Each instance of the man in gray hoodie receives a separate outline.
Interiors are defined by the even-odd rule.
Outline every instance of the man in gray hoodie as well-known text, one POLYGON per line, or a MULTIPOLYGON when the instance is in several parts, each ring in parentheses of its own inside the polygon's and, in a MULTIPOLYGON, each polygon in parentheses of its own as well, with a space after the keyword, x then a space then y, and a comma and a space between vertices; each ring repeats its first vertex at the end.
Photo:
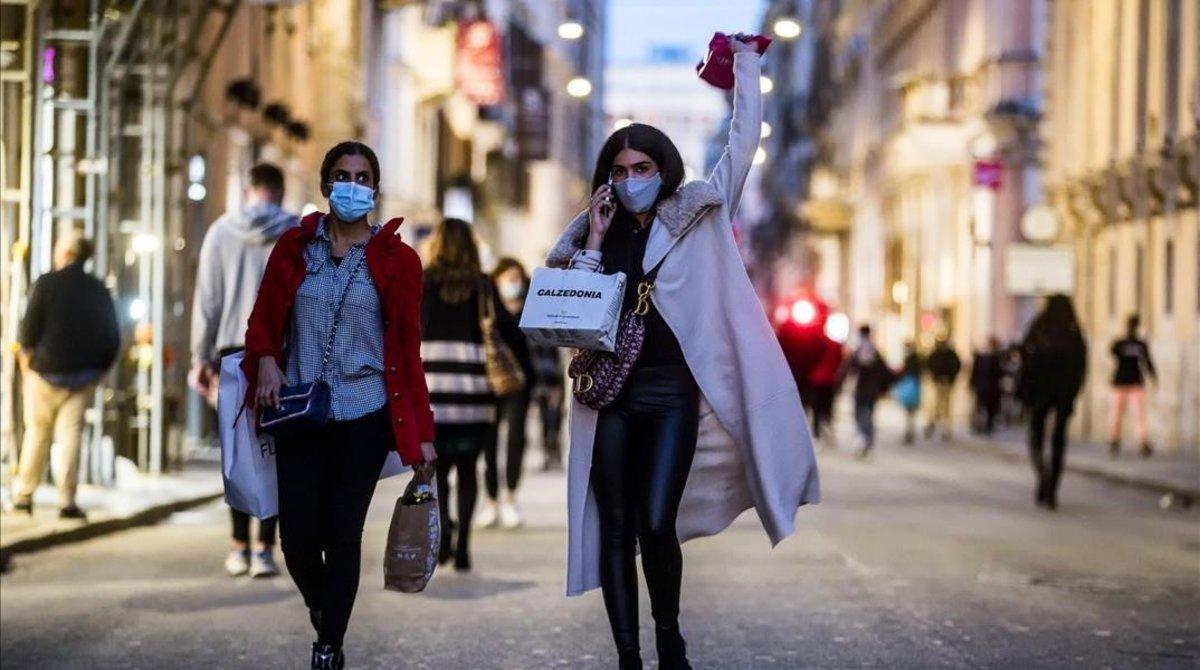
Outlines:
MULTIPOLYGON (((299 223, 297 215, 280 208, 284 193, 284 175, 277 166, 261 163, 251 168, 242 210, 221 215, 208 229, 201 248, 193 302, 191 339, 192 357, 191 385, 215 407, 221 357, 243 349, 247 323, 270 252, 281 233, 299 223)), ((261 520, 253 555, 250 551, 249 515, 231 508, 233 531, 233 548, 224 566, 231 575, 271 576, 278 573, 273 556, 276 531, 276 518, 261 520)))

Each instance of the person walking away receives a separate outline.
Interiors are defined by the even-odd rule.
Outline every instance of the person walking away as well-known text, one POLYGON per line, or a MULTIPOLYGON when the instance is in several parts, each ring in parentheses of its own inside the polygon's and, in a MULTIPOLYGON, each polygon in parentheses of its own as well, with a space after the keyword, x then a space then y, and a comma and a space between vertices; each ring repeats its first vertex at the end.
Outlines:
POLYGON ((473 514, 478 495, 477 456, 497 440, 497 403, 486 374, 480 301, 489 300, 502 338, 518 358, 523 369, 529 369, 525 337, 502 304, 491 277, 481 272, 478 247, 469 223, 449 217, 439 224, 428 241, 427 262, 421 318, 421 350, 436 423, 437 474, 442 528, 439 562, 444 563, 453 558, 456 571, 470 571, 469 541, 473 514), (450 471, 456 472, 456 494, 457 523, 452 523, 449 515, 450 471))
POLYGON ((922 362, 913 342, 909 341, 905 343, 905 355, 894 393, 905 412, 905 431, 902 444, 912 445, 915 439, 916 425, 916 415, 920 406, 921 392, 921 380, 922 362))
POLYGON ((997 337, 990 336, 985 350, 975 352, 970 377, 970 384, 975 400, 973 425, 985 436, 993 433, 997 416, 1000 410, 1001 394, 1001 380, 1003 373, 1001 366, 1001 354, 997 337))
POLYGON ((883 359, 871 339, 871 327, 865 324, 859 327, 859 344, 843 364, 839 379, 855 376, 854 403, 855 423, 859 433, 861 443, 859 456, 865 458, 871 453, 875 445, 875 436, 874 411, 879 399, 884 396, 895 381, 895 374, 883 359))
MULTIPOLYGON (((246 327, 269 255, 277 239, 286 231, 298 225, 298 216, 281 208, 285 185, 283 172, 273 164, 261 163, 250 168, 243 209, 226 213, 213 222, 206 233, 200 251, 193 301, 191 333, 192 365, 188 383, 215 408, 221 358, 243 350, 246 327)), ((269 577, 278 574, 273 551, 276 535, 277 517, 259 520, 259 531, 251 554, 249 514, 231 507, 232 547, 224 567, 231 576, 269 577)))
POLYGON ((400 218, 375 226, 367 219, 378 201, 379 163, 374 152, 361 142, 345 141, 328 150, 320 166, 319 183, 332 211, 308 214, 298 227, 286 230, 271 252, 247 327, 242 368, 249 382, 246 402, 249 409, 278 406, 280 389, 322 380, 329 386, 330 414, 323 427, 276 440, 280 539, 287 568, 303 598, 318 639, 312 644, 311 669, 339 670, 345 666, 343 643, 359 585, 362 535, 366 515, 388 453, 394 450, 406 465, 427 464, 435 460, 433 419, 420 356, 421 258, 399 237, 400 218))
POLYGON ((950 345, 947 336, 941 335, 927 358, 927 368, 934 386, 934 399, 932 412, 925 430, 925 439, 931 439, 937 428, 941 428, 943 440, 949 440, 951 436, 950 420, 953 386, 962 368, 961 359, 950 345))
POLYGON ((811 408, 812 437, 825 445, 833 446, 834 442, 833 423, 833 407, 839 372, 843 362, 844 354, 842 345, 822 333, 820 342, 821 346, 814 365, 810 368, 807 386, 809 397, 808 402, 811 408))
MULTIPOLYGON (((484 448, 486 500, 475 523, 482 527, 490 527, 499 523, 503 528, 510 529, 520 526, 522 521, 516 499, 527 444, 526 421, 531 400, 535 371, 528 355, 519 355, 527 383, 522 389, 499 398, 499 417, 505 428, 505 487, 501 491, 499 480, 498 441, 489 442, 484 448)), ((500 260, 492 273, 492 279, 506 311, 514 322, 519 323, 529 282, 529 278, 523 266, 516 259, 505 257, 500 260)), ((525 337, 526 346, 524 351, 528 353, 528 341, 525 337)))
POLYGON ((85 411, 95 388, 116 359, 120 344, 115 305, 105 284, 83 269, 93 252, 92 243, 81 233, 74 230, 60 237, 54 248, 54 270, 39 276, 30 289, 25 314, 19 326, 18 341, 23 378, 23 404, 25 431, 13 496, 13 510, 33 514, 33 496, 49 460, 52 440, 62 450, 64 467, 57 482, 60 519, 87 520, 76 500, 85 411))
POLYGON ((1128 318, 1126 335, 1112 344, 1111 353, 1116 362, 1112 382, 1112 408, 1110 422, 1110 456, 1115 459, 1120 452, 1122 429, 1126 406, 1131 404, 1134 417, 1134 423, 1141 456, 1148 459, 1154 452, 1148 437, 1145 381, 1147 376, 1153 381, 1157 381, 1155 368, 1146 342, 1138 336, 1140 317, 1136 313, 1128 318))
POLYGON ((594 165, 590 206, 571 221, 547 257, 547 265, 628 275, 621 311, 642 313, 643 347, 613 401, 596 409, 574 394, 570 410, 567 593, 573 596, 601 586, 620 669, 642 669, 639 638, 637 556, 639 550, 653 617, 659 669, 690 669, 680 619, 683 560, 680 541, 718 533, 752 505, 773 543, 792 533, 796 508, 819 500, 819 479, 797 387, 741 260, 731 223, 761 135, 760 55, 739 35, 732 40, 735 77, 733 112, 727 147, 707 179, 683 184, 684 164, 674 143, 662 131, 638 122, 617 130, 605 142, 594 165), (644 278, 654 286, 640 305, 637 292, 644 278))
POLYGON ((1021 344, 1023 362, 1019 394, 1029 413, 1028 439, 1031 459, 1037 479, 1035 498, 1038 505, 1052 510, 1057 508, 1057 493, 1063 469, 1067 444, 1067 426, 1086 373, 1086 344, 1072 305, 1067 295, 1056 294, 1049 297, 1043 310, 1035 318, 1021 344), (1052 412, 1054 417, 1051 439, 1052 452, 1048 461, 1043 457, 1046 422, 1052 412))
POLYGON ((1006 427, 1023 422, 1023 412, 1017 391, 1020 378, 1021 364, 1020 342, 1015 342, 1008 345, 1001 354, 1001 376, 1000 387, 1001 393, 1000 416, 1002 422, 1006 427))
POLYGON ((533 400, 538 406, 541 426, 543 457, 542 470, 545 472, 562 471, 561 434, 565 403, 564 372, 560 351, 557 347, 530 342, 530 355, 534 370, 533 400))

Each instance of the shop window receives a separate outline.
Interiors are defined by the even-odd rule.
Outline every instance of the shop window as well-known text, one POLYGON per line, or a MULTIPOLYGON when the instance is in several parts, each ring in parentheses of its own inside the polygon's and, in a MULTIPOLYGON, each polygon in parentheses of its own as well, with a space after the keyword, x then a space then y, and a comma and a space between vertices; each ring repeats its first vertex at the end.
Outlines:
POLYGON ((1175 264, 1174 259, 1174 242, 1168 239, 1165 244, 1164 253, 1164 290, 1163 294, 1164 314, 1169 315, 1173 312, 1174 292, 1174 268, 1175 264))
POLYGON ((1109 251, 1108 276, 1108 312, 1111 317, 1115 317, 1117 309, 1117 294, 1118 256, 1115 244, 1109 251))
POLYGON ((1143 299, 1144 293, 1144 245, 1138 244, 1136 248, 1135 263, 1135 310, 1140 313, 1144 311, 1143 309, 1144 303, 1143 299))

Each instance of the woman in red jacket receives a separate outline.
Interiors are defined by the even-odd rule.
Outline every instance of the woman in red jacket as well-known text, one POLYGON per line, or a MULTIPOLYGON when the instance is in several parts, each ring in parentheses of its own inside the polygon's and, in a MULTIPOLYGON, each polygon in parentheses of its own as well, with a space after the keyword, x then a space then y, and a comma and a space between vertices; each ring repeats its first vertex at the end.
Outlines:
POLYGON ((362 532, 367 510, 388 451, 395 449, 406 464, 434 461, 433 421, 420 353, 421 264, 415 251, 400 240, 398 219, 376 226, 367 219, 378 198, 379 163, 371 149, 359 142, 342 142, 328 151, 320 169, 321 189, 330 204, 330 214, 314 213, 281 236, 270 256, 248 326, 243 369, 255 394, 245 400, 250 407, 276 406, 281 387, 324 379, 331 389, 331 419, 319 430, 277 441, 280 536, 286 564, 307 605, 319 639, 312 646, 311 668, 333 670, 344 667, 342 643, 358 586, 362 532))

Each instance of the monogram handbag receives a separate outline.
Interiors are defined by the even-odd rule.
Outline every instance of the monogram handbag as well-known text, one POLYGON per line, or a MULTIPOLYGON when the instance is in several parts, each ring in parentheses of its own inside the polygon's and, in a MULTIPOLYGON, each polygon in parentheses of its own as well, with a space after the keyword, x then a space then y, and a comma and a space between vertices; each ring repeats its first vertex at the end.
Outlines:
POLYGON ((482 333, 485 358, 485 372, 491 389, 496 396, 503 396, 518 392, 525 388, 527 380, 516 355, 502 338, 498 329, 490 282, 483 281, 478 292, 479 310, 479 320, 482 333))
POLYGON ((343 305, 353 279, 366 260, 364 252, 353 269, 339 298, 323 358, 320 376, 312 382, 283 386, 279 393, 279 403, 274 407, 264 407, 259 424, 262 429, 277 438, 290 437, 323 427, 327 422, 331 413, 331 388, 326 380, 333 346, 343 305))
POLYGON ((629 374, 639 357, 644 343, 645 329, 644 318, 650 307, 650 297, 662 260, 638 284, 636 305, 621 320, 616 339, 615 351, 580 350, 575 353, 568 368, 568 375, 573 381, 573 394, 578 401, 591 409, 598 410, 610 404, 620 394, 629 374))

